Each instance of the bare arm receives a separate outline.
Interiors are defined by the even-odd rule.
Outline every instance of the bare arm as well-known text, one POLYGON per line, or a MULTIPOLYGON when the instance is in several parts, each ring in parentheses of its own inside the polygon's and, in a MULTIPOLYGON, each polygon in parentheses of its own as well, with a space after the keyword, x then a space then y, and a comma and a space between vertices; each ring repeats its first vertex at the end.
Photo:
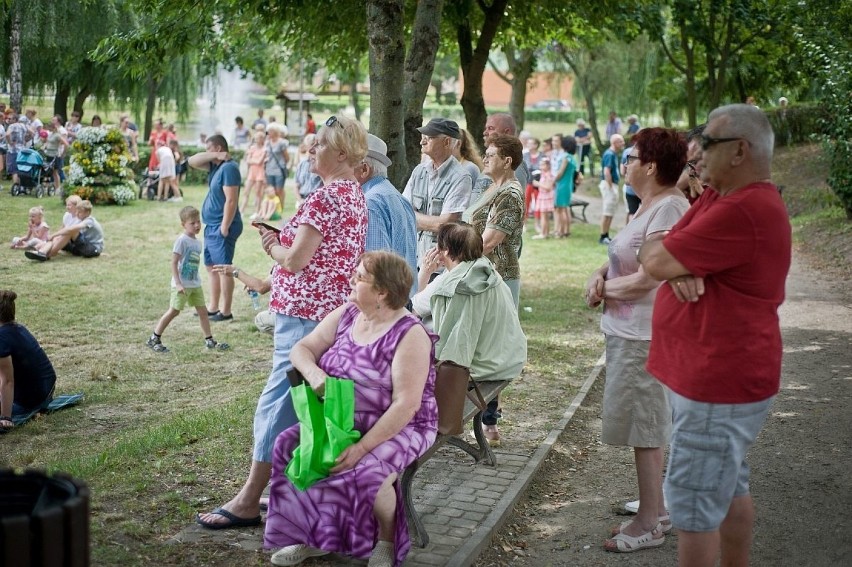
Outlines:
POLYGON ((267 294, 271 289, 271 279, 268 277, 262 280, 249 274, 233 265, 229 264, 225 265, 214 265, 212 268, 213 272, 225 275, 233 278, 235 270, 239 271, 238 275, 236 279, 245 285, 246 288, 256 291, 260 294, 267 294))
POLYGON ((323 236, 317 229, 310 225, 303 224, 298 227, 292 246, 288 248, 280 244, 278 240, 278 234, 264 228, 260 228, 264 250, 281 266, 292 273, 297 273, 305 268, 321 244, 323 236))
POLYGON ((322 355, 333 345, 339 321, 346 306, 342 305, 325 317, 314 330, 295 344, 290 353, 290 360, 293 365, 304 377, 316 393, 321 396, 324 392, 326 373, 317 363, 322 355))
POLYGON ((664 232, 655 237, 649 237, 639 250, 637 254, 637 258, 645 271, 651 276, 659 280, 668 280, 673 292, 678 300, 682 302, 688 301, 696 302, 705 291, 703 278, 692 275, 687 268, 676 259, 663 245, 664 232))
POLYGON ((226 152, 201 152, 189 157, 187 161, 188 165, 194 169, 209 170, 209 164, 216 160, 223 161, 230 159, 230 155, 226 152))
MULTIPOLYGON (((14 370, 11 356, 8 356, 0 358, 0 416, 11 417, 12 413, 12 406, 14 398, 14 370)), ((4 420, 0 422, 0 427, 8 428, 14 426, 11 421, 4 420)))
POLYGON ((450 222, 462 219, 461 218, 461 212, 443 214, 439 216, 428 215, 415 211, 417 230, 424 230, 433 232, 437 232, 442 226, 450 222))
POLYGON ((562 160, 559 170, 555 173, 554 178, 555 181, 561 180, 562 176, 563 176, 568 164, 568 159, 566 155, 566 158, 562 160))
POLYGON ((431 363, 431 342, 422 326, 416 325, 409 330, 399 343, 391 367, 391 375, 393 386, 391 405, 375 424, 360 440, 343 451, 337 460, 337 465, 331 469, 330 473, 336 473, 353 468, 368 453, 400 432, 412 419, 420 407, 424 388, 428 377, 431 363))
POLYGON ((236 214, 238 205, 239 187, 237 186, 224 186, 223 190, 225 197, 225 202, 223 210, 223 218, 220 227, 220 233, 227 238, 230 228, 230 226, 236 214))
POLYGON ((184 293, 184 288, 182 282, 180 278, 179 267, 179 263, 181 256, 175 252, 172 256, 171 265, 171 273, 175 283, 176 290, 180 293, 184 293))
POLYGON ((505 240, 506 233, 495 229, 486 228, 484 231, 482 236, 483 240, 483 254, 485 255, 489 254, 500 244, 505 240))

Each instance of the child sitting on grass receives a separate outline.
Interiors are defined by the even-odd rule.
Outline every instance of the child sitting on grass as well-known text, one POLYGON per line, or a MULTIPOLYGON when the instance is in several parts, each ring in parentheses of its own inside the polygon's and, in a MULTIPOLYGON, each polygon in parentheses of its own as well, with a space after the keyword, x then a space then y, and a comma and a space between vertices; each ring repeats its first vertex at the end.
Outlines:
POLYGON ((11 245, 11 249, 34 249, 45 242, 49 237, 49 227, 44 221, 44 209, 40 206, 34 206, 29 211, 28 231, 23 237, 13 237, 11 245))
POLYGON ((272 221, 281 220, 282 216, 283 208, 281 201, 276 192, 274 187, 270 185, 265 188, 265 196, 260 206, 259 211, 256 215, 252 215, 251 220, 272 221))
POLYGON ((206 349, 223 351, 229 349, 229 344, 216 342, 212 336, 199 271, 203 246, 196 238, 201 228, 200 212, 190 205, 182 208, 179 214, 184 231, 174 243, 171 265, 172 272, 170 307, 160 319, 146 344, 156 352, 169 352, 161 340, 161 336, 169 324, 187 304, 196 308, 205 340, 206 349))
POLYGON ((83 199, 77 195, 71 195, 65 200, 66 210, 63 216, 63 228, 72 226, 78 223, 79 221, 76 208, 83 199))

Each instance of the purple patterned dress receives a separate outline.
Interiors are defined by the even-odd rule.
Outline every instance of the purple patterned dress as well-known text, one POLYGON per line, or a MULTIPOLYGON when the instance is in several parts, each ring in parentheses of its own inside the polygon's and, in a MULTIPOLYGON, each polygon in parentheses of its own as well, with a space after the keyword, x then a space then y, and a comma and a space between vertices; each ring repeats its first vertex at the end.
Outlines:
MULTIPOLYGON (((299 425, 294 425, 280 434, 275 443, 269 507, 266 523, 264 545, 269 548, 303 544, 319 549, 364 559, 370 556, 378 538, 378 524, 373 515, 374 503, 379 487, 392 472, 399 474, 433 444, 437 434, 437 407, 434 397, 435 369, 431 366, 424 390, 420 408, 410 422, 393 438, 379 445, 366 455, 355 468, 319 481, 305 491, 297 490, 283 473, 299 440, 299 425)), ((398 343, 411 328, 422 323, 412 315, 403 316, 385 335, 368 345, 361 345, 352 340, 351 331, 359 311, 355 305, 351 304, 344 310, 339 323, 334 344, 320 359, 319 365, 328 375, 353 379, 355 383, 355 428, 364 434, 374 425, 390 406, 392 398, 391 366, 398 343)), ((395 565, 402 564, 411 546, 399 480, 394 485, 397 501, 396 512, 395 565)), ((430 333, 433 359, 436 336, 430 333)))

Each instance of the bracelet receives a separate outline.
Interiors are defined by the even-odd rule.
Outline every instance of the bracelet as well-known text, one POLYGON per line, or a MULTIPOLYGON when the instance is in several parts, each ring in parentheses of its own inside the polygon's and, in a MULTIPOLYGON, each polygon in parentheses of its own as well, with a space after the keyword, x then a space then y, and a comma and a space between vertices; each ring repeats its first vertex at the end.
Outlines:
POLYGON ((235 280, 236 279, 239 277, 240 270, 238 268, 234 268, 232 272, 232 276, 235 280))
POLYGON ((12 418, 7 416, 0 416, 0 421, 8 421, 12 422, 12 418))

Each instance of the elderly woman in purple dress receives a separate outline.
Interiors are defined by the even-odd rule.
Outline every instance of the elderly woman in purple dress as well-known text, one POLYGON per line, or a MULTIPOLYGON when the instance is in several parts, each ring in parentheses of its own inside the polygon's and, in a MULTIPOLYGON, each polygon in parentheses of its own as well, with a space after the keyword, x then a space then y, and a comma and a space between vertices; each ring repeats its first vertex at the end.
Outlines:
POLYGON ((399 475, 432 445, 437 435, 437 407, 434 397, 434 347, 437 337, 426 330, 417 318, 405 309, 414 276, 404 259, 388 251, 364 253, 352 277, 349 302, 333 311, 314 330, 294 346, 289 359, 318 395, 323 395, 326 376, 347 377, 355 382, 355 428, 362 433, 359 441, 343 450, 329 476, 301 492, 283 474, 300 440, 298 424, 280 434, 274 447, 272 480, 264 546, 283 547, 272 556, 273 565, 296 565, 308 558, 334 552, 364 559, 369 557, 369 566, 399 566, 410 549, 407 521, 402 504, 399 475))

